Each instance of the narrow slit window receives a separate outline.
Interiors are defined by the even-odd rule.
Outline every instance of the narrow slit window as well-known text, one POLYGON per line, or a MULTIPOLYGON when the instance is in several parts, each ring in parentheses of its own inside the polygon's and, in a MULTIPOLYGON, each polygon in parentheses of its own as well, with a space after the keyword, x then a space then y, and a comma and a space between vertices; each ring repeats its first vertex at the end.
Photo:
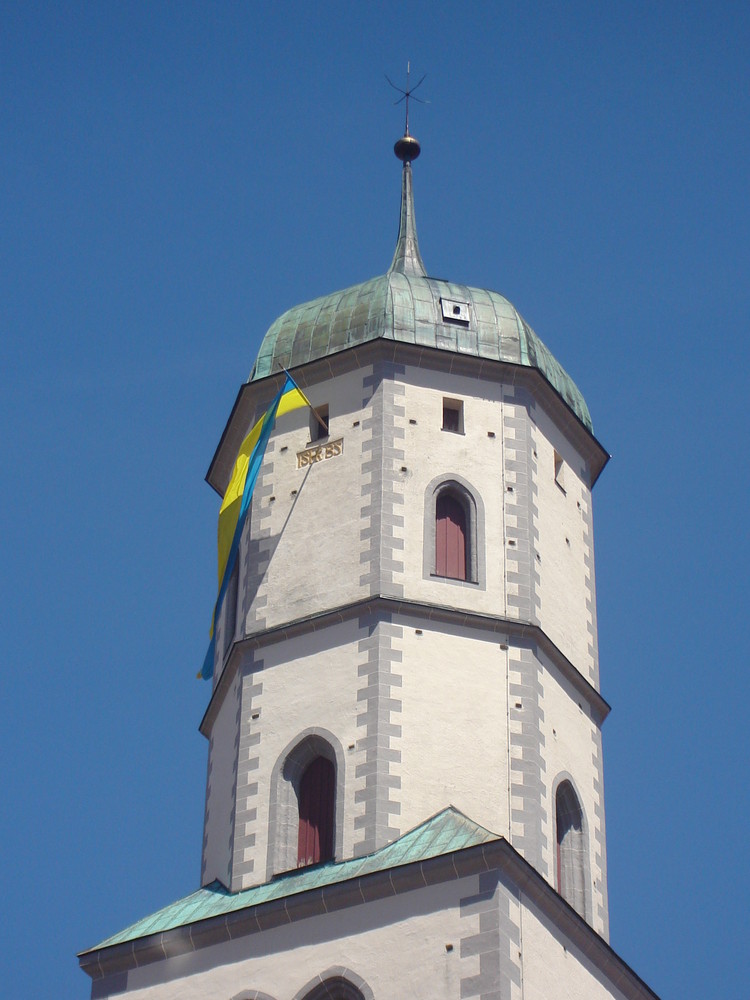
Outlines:
POLYGON ((447 399, 443 399, 443 415, 442 430, 455 433, 463 433, 463 403, 459 400, 447 399))
POLYGON ((320 421, 316 418, 315 413, 311 413, 310 417, 311 421, 311 441, 323 440, 329 436, 329 404, 324 404, 317 407, 316 411, 320 421))
POLYGON ((565 474, 564 461, 561 455, 556 451, 554 451, 554 478, 557 485, 565 492, 565 474))

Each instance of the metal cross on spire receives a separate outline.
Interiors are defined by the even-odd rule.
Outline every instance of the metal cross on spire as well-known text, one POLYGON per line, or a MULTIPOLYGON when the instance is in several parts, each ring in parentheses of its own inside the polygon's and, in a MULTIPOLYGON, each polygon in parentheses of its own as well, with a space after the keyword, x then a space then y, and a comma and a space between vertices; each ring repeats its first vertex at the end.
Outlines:
POLYGON ((415 90, 421 85, 427 75, 425 73, 414 87, 410 87, 410 60, 407 63, 407 84, 406 89, 402 89, 394 84, 386 74, 386 78, 389 84, 403 96, 393 103, 396 105, 405 100, 405 136, 409 136, 409 100, 410 98, 420 103, 429 103, 429 101, 413 96, 415 90))

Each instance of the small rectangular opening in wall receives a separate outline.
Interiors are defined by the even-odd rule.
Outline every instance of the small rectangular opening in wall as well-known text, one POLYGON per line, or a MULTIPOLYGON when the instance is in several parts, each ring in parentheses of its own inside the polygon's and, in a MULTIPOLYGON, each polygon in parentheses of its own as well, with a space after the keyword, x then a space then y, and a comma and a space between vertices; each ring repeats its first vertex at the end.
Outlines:
POLYGON ((554 478, 556 483, 564 493, 565 491, 565 483, 564 462, 562 456, 556 451, 554 451, 554 478))
POLYGON ((311 441, 316 441, 324 439, 329 436, 329 404, 323 404, 315 408, 317 416, 311 412, 310 417, 310 435, 311 441))
POLYGON ((463 407, 463 401, 455 399, 443 398, 443 415, 442 430, 454 433, 464 433, 463 407))

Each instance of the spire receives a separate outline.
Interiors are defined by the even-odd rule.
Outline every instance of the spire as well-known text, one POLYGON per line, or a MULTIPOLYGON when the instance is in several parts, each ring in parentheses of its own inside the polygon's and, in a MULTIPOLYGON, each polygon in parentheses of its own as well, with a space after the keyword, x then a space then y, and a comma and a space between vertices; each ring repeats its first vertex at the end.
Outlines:
POLYGON ((413 97, 413 93, 421 84, 426 77, 422 77, 415 87, 410 87, 410 63, 407 63, 407 85, 405 90, 398 87, 388 79, 389 84, 403 95, 395 104, 405 101, 405 133, 394 145, 394 153, 403 163, 400 220, 397 244, 389 272, 396 272, 411 276, 427 276, 418 246, 413 197, 411 162, 420 155, 421 148, 418 140, 409 134, 409 101, 411 97, 421 103, 425 102, 413 97))
POLYGON ((413 197, 411 160, 419 154, 419 143, 407 134, 395 144, 396 155, 404 159, 402 175, 402 189, 399 231, 396 248, 389 272, 397 272, 412 276, 428 276, 418 246, 413 197), (407 155, 402 157, 400 150, 407 155))

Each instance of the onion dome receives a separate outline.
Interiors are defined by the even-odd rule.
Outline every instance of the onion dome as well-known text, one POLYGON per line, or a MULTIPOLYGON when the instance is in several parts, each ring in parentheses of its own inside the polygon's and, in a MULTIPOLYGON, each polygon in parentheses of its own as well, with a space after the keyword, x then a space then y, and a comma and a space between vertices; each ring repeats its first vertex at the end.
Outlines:
POLYGON ((429 277, 419 252, 415 219, 411 162, 420 154, 419 142, 407 134, 395 144, 394 151, 403 164, 399 231, 393 260, 386 274, 292 308, 276 319, 265 335, 249 381, 322 358, 378 338, 535 368, 543 375, 589 431, 593 428, 587 405, 577 386, 514 306, 499 293, 429 277))

